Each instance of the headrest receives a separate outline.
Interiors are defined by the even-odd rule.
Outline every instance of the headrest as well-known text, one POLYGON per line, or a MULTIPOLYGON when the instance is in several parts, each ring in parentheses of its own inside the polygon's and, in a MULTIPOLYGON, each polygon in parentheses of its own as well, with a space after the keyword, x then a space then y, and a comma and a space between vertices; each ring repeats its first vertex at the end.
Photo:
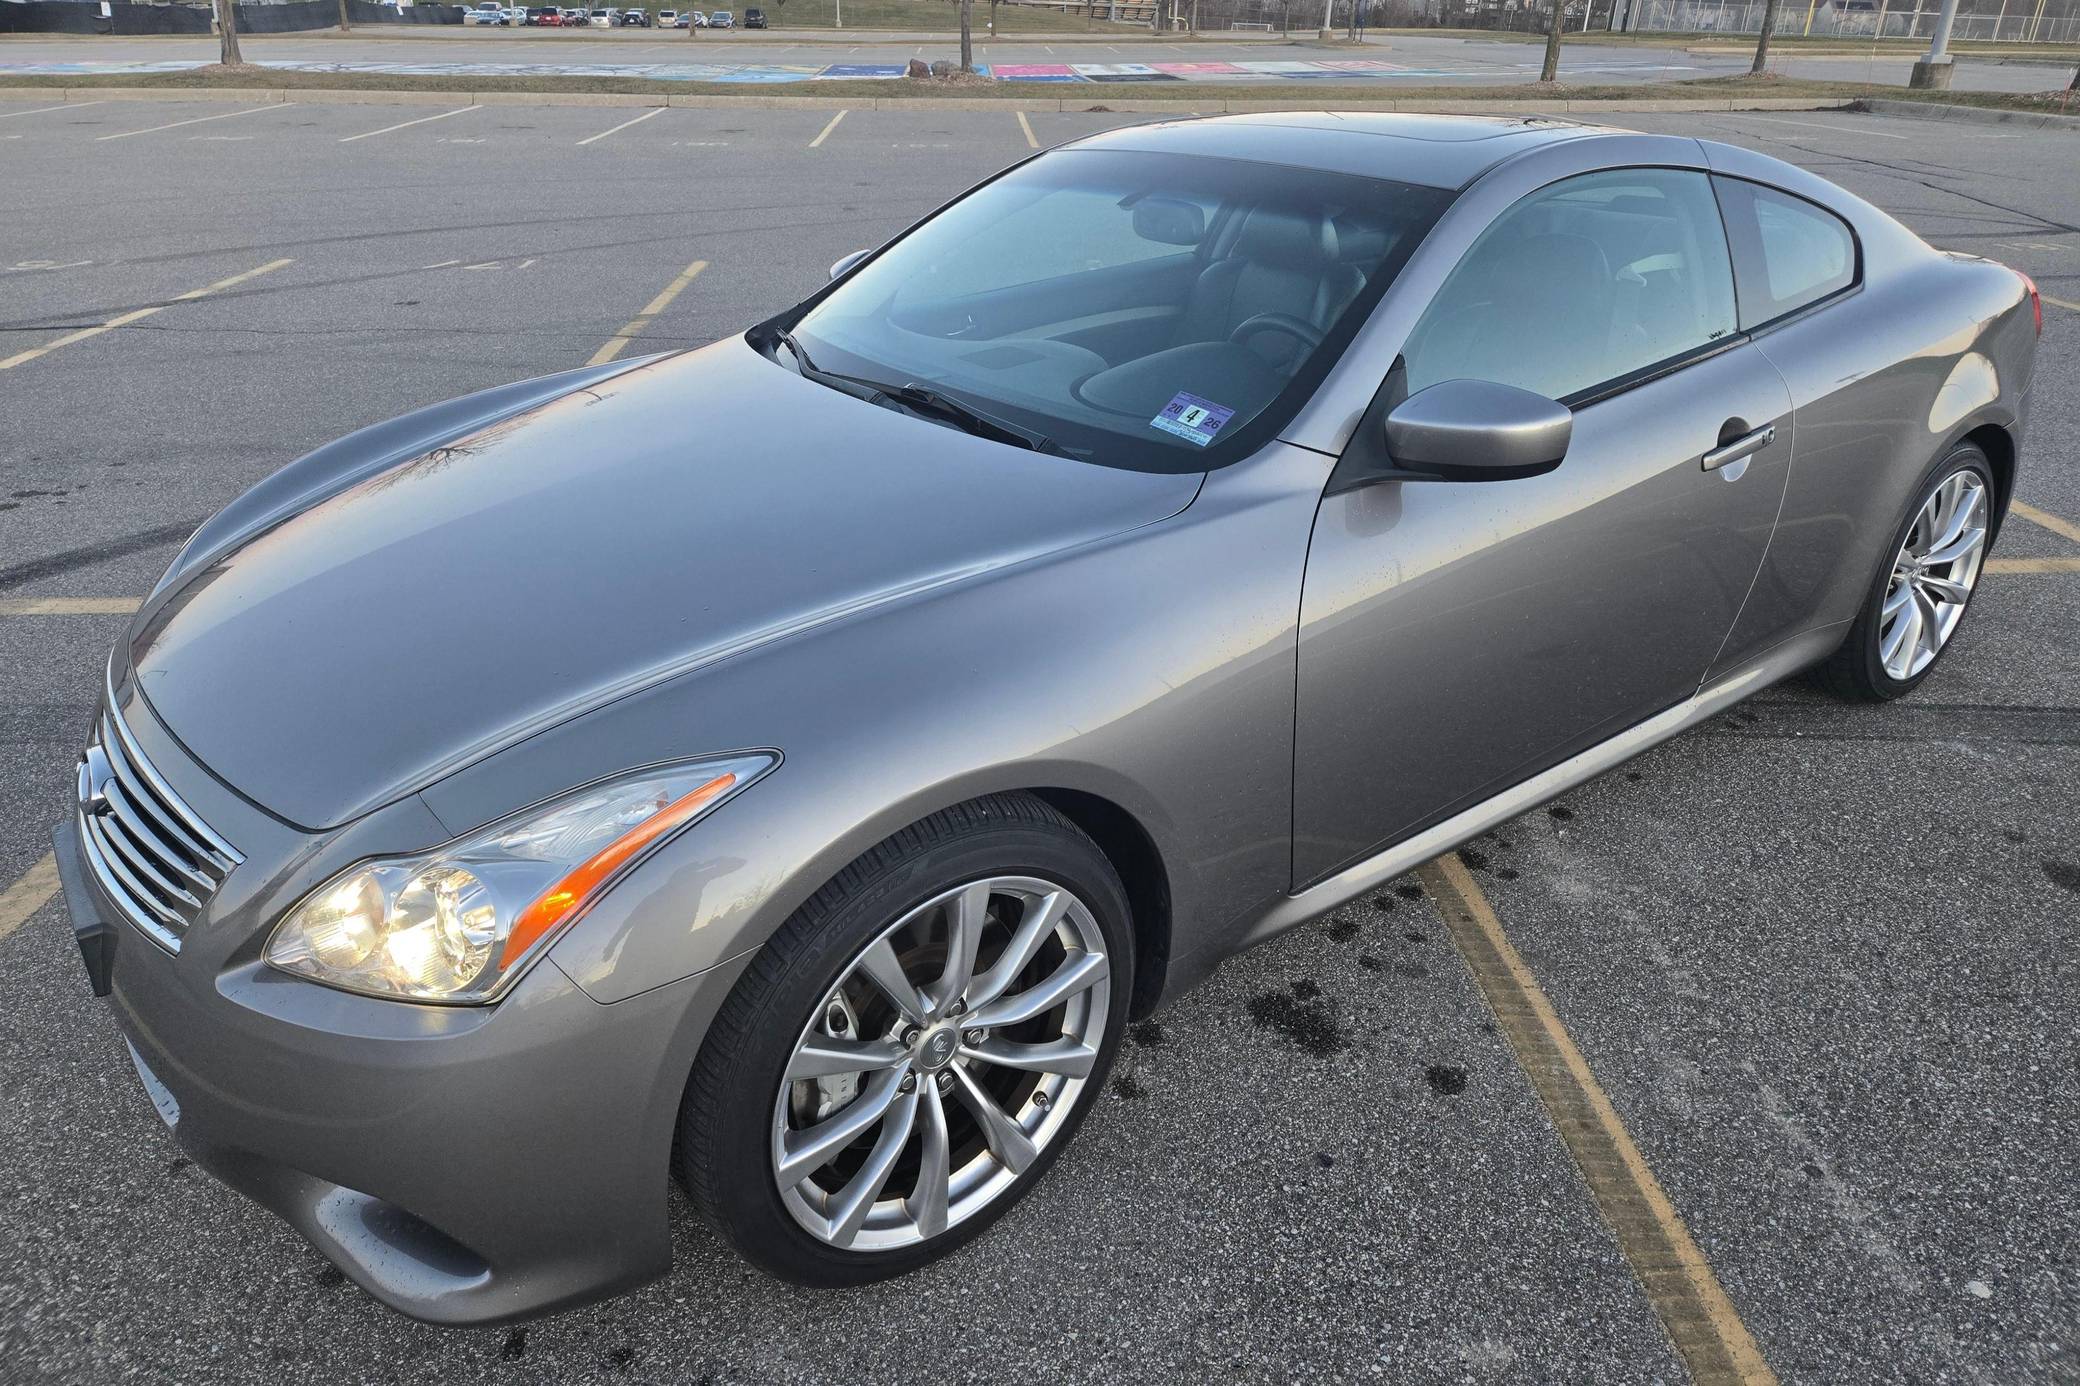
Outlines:
POLYGON ((1249 212, 1238 234, 1233 253, 1240 259, 1291 269, 1321 270, 1337 261, 1337 237, 1326 216, 1259 207, 1249 212))

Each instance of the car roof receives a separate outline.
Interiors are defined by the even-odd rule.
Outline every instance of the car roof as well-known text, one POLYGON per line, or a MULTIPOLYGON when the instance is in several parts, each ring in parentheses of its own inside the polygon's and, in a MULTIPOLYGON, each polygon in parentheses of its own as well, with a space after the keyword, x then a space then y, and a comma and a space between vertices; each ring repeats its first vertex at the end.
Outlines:
POLYGON ((1538 145, 1625 133, 1547 116, 1514 117, 1323 111, 1244 114, 1156 122, 1093 135, 1064 148, 1127 150, 1237 158, 1381 178, 1448 189, 1461 189, 1501 162, 1538 145))

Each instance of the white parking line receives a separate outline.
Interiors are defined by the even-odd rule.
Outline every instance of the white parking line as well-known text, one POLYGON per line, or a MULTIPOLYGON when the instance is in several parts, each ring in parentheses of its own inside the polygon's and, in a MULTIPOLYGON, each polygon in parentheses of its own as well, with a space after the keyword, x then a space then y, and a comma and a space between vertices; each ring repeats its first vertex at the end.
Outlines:
POLYGON ((0 120, 10 117, 76 109, 107 103, 102 100, 95 100, 27 110, 22 110, 0 113, 0 120))
POLYGON ((153 133, 189 125, 250 114, 286 109, 296 104, 284 102, 271 105, 188 119, 154 127, 111 134, 97 137, 97 141, 106 141, 153 133))
POLYGON ((577 142, 580 147, 588 145, 663 113, 667 108, 661 106, 592 136, 577 142))
POLYGON ((1908 136, 1870 129, 1845 127, 1817 121, 1799 121, 1755 115, 1743 112, 1731 112, 1730 115, 1745 119, 1791 126, 1803 129, 1819 129, 1854 135, 1864 135, 1901 140, 1908 140, 1908 136))
POLYGON ((473 106, 454 109, 426 117, 415 119, 355 135, 342 138, 336 142, 352 142, 385 134, 398 130, 451 117, 478 108, 473 106))
POLYGON ((848 110, 840 110, 811 142, 809 148, 814 149, 822 146, 826 140, 848 113, 848 110))

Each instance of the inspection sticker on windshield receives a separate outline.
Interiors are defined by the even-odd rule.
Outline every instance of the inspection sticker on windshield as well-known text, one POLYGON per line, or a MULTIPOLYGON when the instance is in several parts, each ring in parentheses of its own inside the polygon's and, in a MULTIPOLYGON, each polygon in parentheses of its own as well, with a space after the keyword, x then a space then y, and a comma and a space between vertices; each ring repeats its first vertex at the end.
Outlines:
POLYGON ((1201 447, 1208 445, 1221 428, 1233 417, 1234 410, 1185 392, 1178 392, 1151 422, 1153 426, 1185 439, 1201 447))

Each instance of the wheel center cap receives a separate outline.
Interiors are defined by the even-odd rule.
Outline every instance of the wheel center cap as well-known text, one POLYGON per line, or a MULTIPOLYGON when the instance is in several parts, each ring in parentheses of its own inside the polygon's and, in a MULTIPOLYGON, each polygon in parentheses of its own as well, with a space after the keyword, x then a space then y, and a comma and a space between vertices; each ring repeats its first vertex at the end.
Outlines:
POLYGON ((918 1040, 915 1053, 918 1066, 928 1072, 936 1072, 951 1062, 958 1050, 960 1037, 958 1027, 951 1025, 942 1025, 929 1030, 918 1040))

